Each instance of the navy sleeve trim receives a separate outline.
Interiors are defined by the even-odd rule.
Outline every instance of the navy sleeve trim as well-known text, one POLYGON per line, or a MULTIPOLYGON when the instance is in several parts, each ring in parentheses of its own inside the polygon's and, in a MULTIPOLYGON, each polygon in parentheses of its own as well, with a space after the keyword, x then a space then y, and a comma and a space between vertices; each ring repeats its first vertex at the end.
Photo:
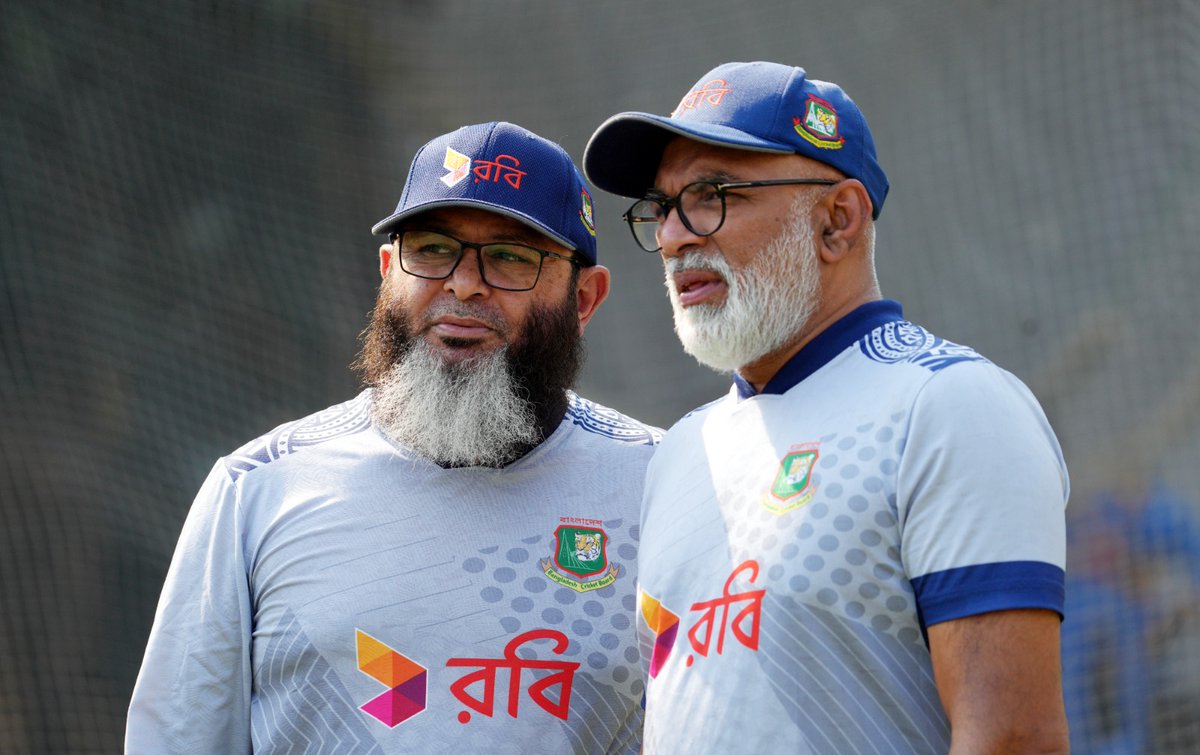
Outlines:
POLYGON ((935 624, 978 614, 1001 610, 1038 608, 1052 610, 1063 616, 1065 599, 1065 573, 1062 568, 1048 563, 1032 561, 1011 561, 961 567, 928 574, 911 580, 915 592, 922 631, 935 624))

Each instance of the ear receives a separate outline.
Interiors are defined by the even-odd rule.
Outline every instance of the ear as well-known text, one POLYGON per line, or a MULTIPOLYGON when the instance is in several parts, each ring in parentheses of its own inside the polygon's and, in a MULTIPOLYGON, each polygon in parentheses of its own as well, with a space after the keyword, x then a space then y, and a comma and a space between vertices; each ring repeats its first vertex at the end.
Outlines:
POLYGON ((380 271, 381 279, 386 277, 391 264, 393 248, 393 244, 385 244, 380 246, 379 252, 380 258, 380 271))
POLYGON ((610 272, 605 266, 596 265, 581 268, 578 281, 576 296, 581 336, 586 326, 601 304, 608 296, 610 285, 610 272))
POLYGON ((856 179, 847 179, 835 185, 814 207, 814 232, 818 232, 817 247, 824 262, 833 263, 842 259, 857 247, 871 217, 872 211, 871 201, 863 184, 856 179))

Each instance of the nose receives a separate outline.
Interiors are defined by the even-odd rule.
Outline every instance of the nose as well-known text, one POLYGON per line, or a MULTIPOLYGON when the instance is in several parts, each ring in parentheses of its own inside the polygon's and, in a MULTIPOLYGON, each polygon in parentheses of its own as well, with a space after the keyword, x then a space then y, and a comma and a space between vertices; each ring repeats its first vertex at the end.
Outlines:
POLYGON ((464 247, 462 256, 448 278, 443 282, 443 289, 455 295, 461 302, 476 296, 485 297, 489 295, 490 288, 482 277, 480 250, 476 247, 464 247))
POLYGON ((707 238, 694 233, 682 222, 678 209, 676 208, 666 215, 659 227, 657 234, 657 240, 661 248, 659 253, 664 257, 673 257, 678 256, 695 247, 705 245, 707 238))

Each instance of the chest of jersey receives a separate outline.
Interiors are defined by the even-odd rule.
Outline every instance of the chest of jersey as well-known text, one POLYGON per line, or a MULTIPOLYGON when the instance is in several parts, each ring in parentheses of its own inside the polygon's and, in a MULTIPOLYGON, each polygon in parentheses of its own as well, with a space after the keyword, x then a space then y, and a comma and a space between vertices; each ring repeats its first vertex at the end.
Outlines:
MULTIPOLYGON (((752 586, 759 589, 774 587, 791 598, 910 641, 920 641, 914 608, 901 554, 902 514, 897 507, 896 473, 901 457, 906 417, 901 413, 879 414, 869 407, 800 404, 774 395, 751 400, 708 421, 687 448, 664 446, 665 457, 656 461, 648 495, 654 503, 645 511, 642 585, 687 602, 718 597, 735 568, 753 566, 759 574, 752 586), (696 593, 702 584, 715 594, 696 593)), ((746 571, 730 584, 742 583, 750 571, 746 571)))
POLYGON ((695 740, 766 749, 781 748, 780 734, 798 752, 830 731, 847 731, 845 739, 814 751, 835 751, 853 741, 866 748, 879 732, 945 731, 914 595, 903 558, 903 509, 897 505, 897 472, 902 459, 908 416, 891 401, 805 401, 786 395, 758 397, 714 410, 677 444, 670 437, 656 457, 648 483, 642 533, 639 628, 649 679, 646 742, 651 749, 669 741, 684 720, 701 721, 704 716, 679 709, 675 700, 704 699, 701 690, 719 690, 716 708, 733 705, 740 715, 792 722, 793 727, 765 726, 735 732, 701 723, 695 740))
POLYGON ((387 467, 368 469, 357 463, 340 475, 335 464, 296 470, 254 490, 260 500, 278 496, 274 504, 249 507, 271 515, 249 521, 246 537, 254 616, 253 661, 256 702, 262 710, 290 716, 297 704, 343 717, 339 730, 362 730, 364 737, 408 747, 427 738, 485 745, 514 725, 538 724, 569 739, 589 736, 576 731, 588 720, 602 752, 636 716, 642 692, 633 622, 640 480, 620 475, 584 496, 576 483, 546 474, 499 474, 486 470, 443 471, 391 459, 387 467), (310 689, 295 690, 296 679, 309 680, 310 689))

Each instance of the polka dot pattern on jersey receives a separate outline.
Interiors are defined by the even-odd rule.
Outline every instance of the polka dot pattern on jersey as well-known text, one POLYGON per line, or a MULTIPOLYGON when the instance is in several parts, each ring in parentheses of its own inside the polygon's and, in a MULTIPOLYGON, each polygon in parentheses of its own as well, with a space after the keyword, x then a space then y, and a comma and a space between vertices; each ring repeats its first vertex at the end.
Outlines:
MULTIPOLYGON (((786 590, 798 599, 831 611, 835 615, 893 634, 905 641, 920 641, 920 632, 916 625, 912 587, 904 576, 898 544, 900 535, 895 508, 895 495, 888 487, 894 479, 903 415, 893 415, 887 424, 867 423, 855 428, 852 435, 828 435, 821 438, 812 481, 814 495, 809 503, 779 516, 761 505, 738 504, 747 514, 738 521, 729 522, 735 563, 757 558, 762 572, 754 586, 761 587, 765 577, 768 590, 786 590)), ((761 469, 756 477, 745 478, 763 481, 761 469)))
POLYGON ((603 527, 610 537, 607 554, 610 565, 615 564, 621 572, 612 585, 585 593, 554 583, 545 575, 541 564, 553 555, 556 544, 553 532, 523 539, 519 545, 508 547, 492 546, 478 550, 461 561, 461 571, 476 578, 486 577, 478 595, 484 602, 495 607, 499 627, 506 635, 516 635, 536 629, 553 629, 569 637, 569 644, 561 655, 552 653, 548 642, 527 643, 518 649, 518 654, 525 659, 568 659, 581 663, 581 668, 640 695, 643 689, 633 619, 636 602, 633 572, 636 557, 639 524, 622 520, 605 521, 603 527))

